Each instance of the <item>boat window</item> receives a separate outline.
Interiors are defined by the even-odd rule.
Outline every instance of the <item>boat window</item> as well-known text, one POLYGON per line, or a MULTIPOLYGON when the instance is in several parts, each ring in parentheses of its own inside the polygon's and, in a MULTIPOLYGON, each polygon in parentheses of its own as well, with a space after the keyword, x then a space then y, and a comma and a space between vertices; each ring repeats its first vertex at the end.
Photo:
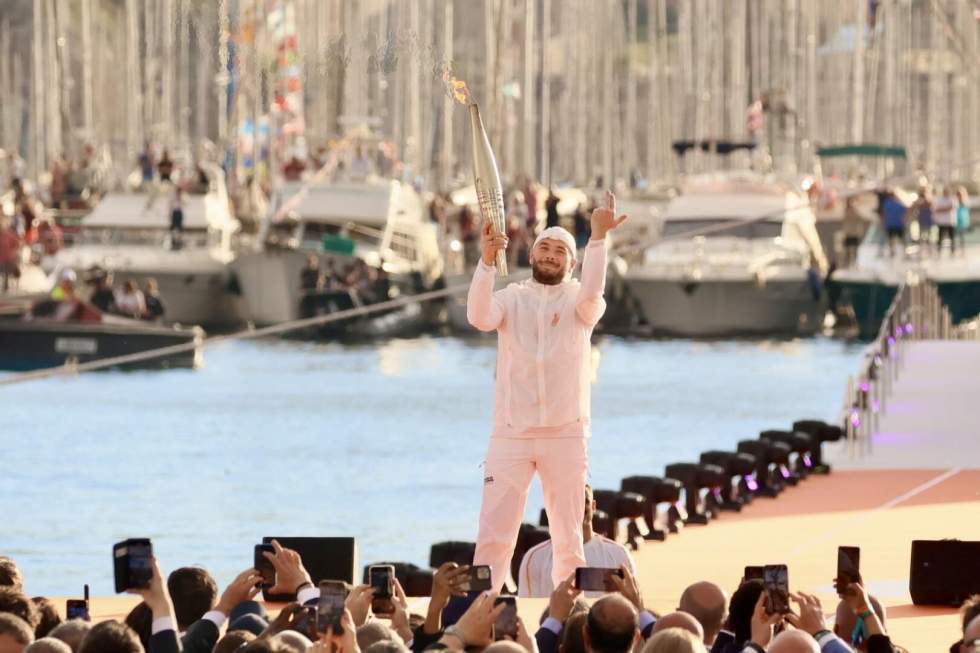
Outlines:
POLYGON ((393 251, 403 258, 410 260, 415 260, 416 256, 416 252, 414 240, 410 234, 395 230, 392 234, 390 246, 393 251))
POLYGON ((687 233, 709 229, 719 229, 702 235, 708 238, 717 237, 735 237, 753 239, 764 239, 780 237, 782 226, 777 222, 762 221, 751 223, 741 223, 737 220, 724 219, 710 220, 712 219, 682 220, 668 219, 664 224, 662 237, 681 237, 687 233), (730 223, 734 226, 722 230, 721 226, 730 223))
POLYGON ((322 243, 324 235, 342 235, 346 238, 352 240, 357 244, 369 246, 376 246, 378 238, 375 234, 370 234, 358 229, 353 229, 330 223, 308 222, 304 223, 303 237, 303 241, 309 243, 322 243))

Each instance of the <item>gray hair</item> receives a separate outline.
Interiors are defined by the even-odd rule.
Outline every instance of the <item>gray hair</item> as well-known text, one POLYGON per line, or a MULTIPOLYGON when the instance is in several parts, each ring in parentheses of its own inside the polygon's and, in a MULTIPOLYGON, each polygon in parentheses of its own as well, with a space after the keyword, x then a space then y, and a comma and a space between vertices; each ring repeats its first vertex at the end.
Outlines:
POLYGON ((44 637, 36 640, 25 649, 23 653, 72 653, 72 649, 68 644, 61 640, 53 637, 44 637))
POLYGON ((80 619, 72 619, 61 623, 52 630, 48 635, 49 638, 54 638, 62 641, 68 645, 72 652, 76 652, 82 640, 91 628, 92 624, 80 619))

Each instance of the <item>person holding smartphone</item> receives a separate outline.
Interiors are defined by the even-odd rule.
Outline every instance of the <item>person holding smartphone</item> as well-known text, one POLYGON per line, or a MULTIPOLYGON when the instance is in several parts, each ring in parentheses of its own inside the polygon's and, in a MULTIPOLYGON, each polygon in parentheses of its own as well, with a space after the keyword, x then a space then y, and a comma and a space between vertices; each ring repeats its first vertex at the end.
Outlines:
POLYGON ((587 468, 587 441, 590 434, 591 332, 605 311, 606 235, 626 221, 626 215, 616 216, 615 196, 607 191, 605 207, 594 209, 591 219, 591 239, 584 251, 581 282, 571 279, 577 256, 574 236, 562 227, 546 228, 535 240, 530 257, 533 277, 494 292, 496 254, 507 247, 507 236, 494 233, 489 221, 484 224, 481 243, 482 255, 471 282, 467 303, 467 318, 471 325, 482 331, 498 331, 498 343, 493 426, 485 463, 484 486, 474 565, 491 565, 494 588, 499 590, 506 580, 533 473, 540 476, 554 551, 552 579, 555 586, 586 563, 583 548, 582 520, 587 468))

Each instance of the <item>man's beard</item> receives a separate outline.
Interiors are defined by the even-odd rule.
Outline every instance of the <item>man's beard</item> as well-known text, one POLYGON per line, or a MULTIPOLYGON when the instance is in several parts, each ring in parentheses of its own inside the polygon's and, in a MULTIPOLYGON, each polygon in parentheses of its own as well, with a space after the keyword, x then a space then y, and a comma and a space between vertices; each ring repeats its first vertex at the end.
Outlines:
POLYGON ((532 269, 533 279, 539 283, 546 285, 557 285, 563 282, 566 273, 561 268, 557 268, 553 271, 543 269, 537 262, 532 262, 532 269))

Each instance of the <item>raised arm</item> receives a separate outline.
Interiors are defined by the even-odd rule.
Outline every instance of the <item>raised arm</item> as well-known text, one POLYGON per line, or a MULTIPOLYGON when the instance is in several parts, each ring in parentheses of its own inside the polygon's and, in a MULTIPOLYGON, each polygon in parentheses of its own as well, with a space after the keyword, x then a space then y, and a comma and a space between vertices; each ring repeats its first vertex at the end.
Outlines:
POLYGON ((505 250, 508 240, 505 235, 495 234, 489 221, 485 221, 481 233, 481 259, 474 273, 467 298, 467 319, 470 324, 481 331, 492 331, 499 327, 504 318, 504 307, 494 293, 494 285, 496 270, 494 263, 497 251, 505 250))
POLYGON ((616 201, 612 192, 606 191, 606 206, 594 209, 591 219, 591 238, 583 256, 581 282, 576 308, 579 318, 589 326, 594 326, 603 315, 606 305, 603 295, 606 278, 606 245, 605 238, 608 232, 617 228, 627 220, 627 215, 616 216, 616 201))

